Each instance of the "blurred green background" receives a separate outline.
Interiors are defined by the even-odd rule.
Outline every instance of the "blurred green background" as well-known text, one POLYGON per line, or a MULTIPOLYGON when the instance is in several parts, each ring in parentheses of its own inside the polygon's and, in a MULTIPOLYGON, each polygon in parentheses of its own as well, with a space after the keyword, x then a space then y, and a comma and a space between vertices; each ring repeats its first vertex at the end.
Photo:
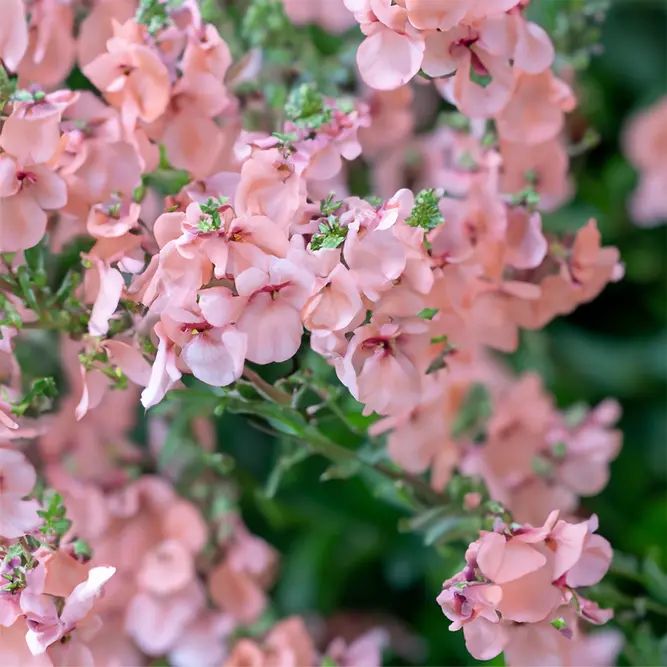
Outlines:
MULTIPOLYGON (((582 401, 592 405, 608 396, 616 396, 624 406, 621 427, 625 435, 623 451, 612 467, 612 481, 600 497, 585 501, 585 509, 599 513, 602 532, 618 550, 667 568, 667 326, 666 287, 667 226, 641 230, 630 222, 625 204, 638 178, 621 153, 618 138, 629 115, 667 93, 667 12, 663 2, 631 0, 613 3, 602 29, 602 52, 576 82, 580 106, 576 114, 599 132, 601 141, 592 151, 574 159, 572 167, 577 185, 577 197, 563 209, 544 218, 547 230, 577 229, 590 217, 597 218, 605 243, 619 246, 626 268, 625 280, 608 287, 597 300, 549 326, 546 330, 525 335, 513 361, 517 370, 538 369, 562 406, 582 401)), ((460 554, 447 558, 424 546, 418 537, 399 533, 395 526, 403 511, 376 499, 362 480, 318 482, 326 463, 315 460, 304 461, 286 475, 274 500, 265 500, 260 491, 278 456, 277 444, 239 417, 223 416, 219 424, 220 449, 235 456, 243 483, 242 510, 251 528, 274 544, 282 554, 281 574, 273 595, 278 614, 317 612, 325 616, 344 610, 393 615, 422 641, 405 642, 406 655, 388 654, 389 664, 476 665, 464 649, 462 633, 452 633, 435 600, 443 580, 459 567, 460 554)), ((638 627, 621 664, 665 664, 665 626, 658 617, 638 627)), ((555 0, 535 1, 531 10, 543 24, 554 20, 555 0)), ((625 588, 627 595, 641 594, 641 586, 625 588)))

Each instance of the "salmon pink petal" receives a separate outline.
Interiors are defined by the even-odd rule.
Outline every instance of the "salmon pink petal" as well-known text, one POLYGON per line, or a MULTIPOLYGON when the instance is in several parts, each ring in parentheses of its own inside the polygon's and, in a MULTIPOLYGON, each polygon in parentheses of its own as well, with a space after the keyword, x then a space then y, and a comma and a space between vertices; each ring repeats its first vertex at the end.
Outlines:
POLYGON ((297 351, 300 345, 303 332, 303 327, 299 311, 279 299, 273 300, 268 293, 261 293, 254 297, 245 309, 238 321, 237 326, 239 330, 247 334, 247 357, 251 362, 262 364, 285 361, 291 358, 297 351))
POLYGON ((42 509, 36 500, 23 500, 21 495, 10 493, 0 494, 0 536, 9 539, 14 539, 19 538, 33 531, 42 523, 42 519, 37 515, 37 510, 42 509))
POLYGON ((0 59, 11 73, 16 71, 28 47, 28 24, 23 0, 7 0, 3 4, 3 19, 0 25, 0 59))
POLYGON ((587 521, 576 524, 570 524, 564 521, 559 521, 551 532, 550 537, 556 544, 556 550, 554 556, 554 568, 553 579, 556 580, 571 569, 580 559, 584 545, 585 540, 589 530, 587 521))
POLYGON ((548 243, 542 231, 542 221, 539 212, 529 214, 525 211, 518 209, 515 211, 511 211, 508 217, 507 242, 508 244, 506 262, 518 269, 528 269, 538 267, 546 255, 548 247, 548 243))
POLYGON ((160 402, 165 395, 181 378, 181 374, 176 365, 176 357, 174 348, 168 340, 166 333, 162 324, 158 323, 155 328, 155 332, 158 337, 158 344, 156 357, 151 370, 150 381, 142 393, 141 398, 142 405, 147 409, 160 402))
POLYGON ((183 348, 181 355, 195 377, 204 382, 213 386, 227 386, 239 378, 243 372, 247 343, 247 335, 233 328, 209 330, 194 336, 183 348))
POLYGON ((483 618, 478 618, 464 625, 463 630, 467 649, 474 658, 478 660, 489 660, 494 658, 502 652, 508 641, 508 634, 506 629, 501 623, 493 623, 483 618))
POLYGON ((46 166, 42 165, 35 165, 30 167, 30 171, 35 175, 37 183, 28 190, 42 209, 49 210, 56 210, 64 207, 67 202, 67 187, 65 181, 46 166))
POLYGON ((188 585, 195 575, 194 564, 192 554, 179 542, 175 540, 167 540, 158 544, 144 556, 137 574, 137 582, 141 588, 152 593, 163 595, 172 594, 188 585))
POLYGON ((611 563, 612 555, 612 548, 608 541, 604 538, 598 535, 589 535, 586 540, 581 556, 577 563, 567 572, 566 581, 569 586, 575 588, 594 585, 598 583, 606 573, 611 563))
POLYGON ((10 493, 22 496, 28 495, 33 489, 37 479, 36 472, 23 453, 12 449, 0 448, 0 494, 10 493))
POLYGON ((109 329, 109 321, 117 309, 125 285, 123 277, 119 271, 110 267, 102 261, 95 259, 94 263, 99 273, 99 290, 95 299, 89 321, 89 333, 94 336, 105 336, 109 329))
POLYGON ((204 317, 208 323, 215 327, 224 327, 237 321, 245 303, 245 299, 234 296, 231 290, 225 287, 220 286, 210 288, 203 290, 199 293, 199 306, 204 317))
POLYGON ((26 191, 22 190, 18 194, 8 197, 0 198, 0 252, 15 252, 33 247, 41 240, 45 233, 47 224, 47 215, 38 204, 26 191))
POLYGON ((148 362, 138 349, 123 341, 119 340, 107 340, 102 343, 102 347, 106 349, 112 364, 119 367, 124 374, 133 382, 144 387, 149 383, 151 368, 148 362))
POLYGON ((17 177, 17 166, 15 161, 8 156, 2 155, 0 158, 0 197, 4 198, 17 194, 21 187, 21 184, 17 177))
POLYGON ((109 379, 99 370, 86 371, 84 367, 80 365, 80 373, 82 380, 82 391, 81 396, 75 410, 75 415, 78 422, 85 416, 89 410, 96 408, 100 403, 109 385, 109 379))
POLYGON ((393 90, 409 82, 417 73, 421 67, 424 50, 424 41, 420 38, 397 33, 383 25, 377 23, 377 29, 362 42, 357 52, 357 62, 361 76, 370 87, 380 90, 393 90))
POLYGON ((498 607, 503 619, 523 623, 534 623, 544 620, 559 606, 563 603, 563 595, 559 588, 552 584, 552 568, 550 564, 502 585, 503 597, 498 607))
POLYGON ((72 627, 85 618, 92 609, 96 600, 101 593, 103 587, 116 572, 116 568, 112 567, 94 567, 89 572, 86 580, 75 587, 71 594, 67 598, 60 619, 67 626, 72 627))
POLYGON ((164 534, 168 539, 177 540, 193 554, 199 553, 205 546, 208 534, 208 529, 200 513, 195 506, 185 500, 180 499, 171 502, 164 516, 162 528, 164 534))
POLYGON ((536 24, 528 21, 516 14, 515 16, 518 24, 518 37, 514 55, 514 65, 531 74, 537 74, 549 68, 554 61, 555 53, 553 43, 545 30, 536 24))
POLYGON ((213 570, 209 576, 208 583, 210 596, 219 607, 233 616, 239 623, 248 624, 255 622, 263 611, 267 601, 264 591, 247 573, 235 571, 228 563, 222 563, 213 570))
POLYGON ((45 579, 43 588, 43 592, 47 595, 56 596, 66 598, 73 590, 76 586, 86 580, 88 573, 88 567, 74 558, 74 557, 62 551, 57 551, 47 554, 43 561, 45 573, 45 579))
POLYGON ((169 120, 161 140, 165 147, 167 157, 171 165, 176 168, 186 170, 195 178, 209 175, 224 143, 223 136, 218 125, 208 116, 201 114, 194 116, 189 111, 177 114, 169 120))
POLYGON ((478 565, 483 574, 495 583, 500 584, 516 580, 543 567, 546 563, 546 557, 528 544, 512 540, 507 541, 504 536, 497 533, 488 533, 481 538, 477 558, 478 565))
POLYGON ((175 646, 185 626, 194 620, 205 604, 205 597, 199 585, 191 585, 173 595, 160 597, 144 592, 136 594, 128 604, 125 619, 125 631, 136 643, 143 652, 151 656, 164 655, 175 646))

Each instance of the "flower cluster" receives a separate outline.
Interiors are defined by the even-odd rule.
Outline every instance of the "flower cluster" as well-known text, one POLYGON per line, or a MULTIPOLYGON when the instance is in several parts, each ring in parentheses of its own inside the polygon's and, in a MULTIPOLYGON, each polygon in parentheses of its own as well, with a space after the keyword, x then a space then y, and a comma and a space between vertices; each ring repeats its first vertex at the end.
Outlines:
POLYGON ((504 651, 511 664, 571 664, 572 639, 577 632, 578 618, 594 624, 604 624, 613 614, 582 596, 578 588, 592 585, 600 581, 608 569, 611 559, 611 547, 605 539, 594 533, 597 523, 596 517, 575 525, 559 519, 555 510, 542 527, 535 528, 528 524, 497 525, 494 531, 485 533, 467 549, 465 569, 445 582, 438 601, 444 613, 452 622, 451 631, 463 629, 468 650, 476 659, 489 660, 504 651))
MULTIPOLYGON (((298 402, 309 389, 329 406, 343 385, 372 425, 367 436, 387 455, 378 470, 444 504, 455 482, 477 484, 459 509, 496 522, 468 547, 464 570, 446 582, 438 601, 476 659, 491 659, 503 650, 510 665, 607 659, 618 649, 615 634, 602 646, 580 631, 580 619, 602 624, 613 614, 584 597, 580 589, 599 583, 609 566, 612 547, 596 533, 596 517, 581 521, 579 499, 601 492, 621 444, 616 401, 559 411, 535 374, 514 377, 491 352, 516 352, 522 330, 536 330, 592 299, 624 273, 617 248, 604 247, 595 219, 568 235, 544 230, 542 217, 571 195, 565 114, 577 105, 569 84, 554 74, 555 49, 545 30, 525 18, 527 0, 257 0, 247 15, 321 26, 339 34, 358 22, 365 37, 356 54, 363 87, 353 94, 323 95, 312 79, 288 72, 290 94, 272 109, 268 92, 252 86, 266 56, 254 41, 240 60, 195 0, 6 0, 0 42, 0 555, 0 658, 23 664, 146 664, 165 655, 171 665, 380 665, 387 636, 380 628, 327 638, 299 617, 274 618, 269 593, 280 568, 278 551, 247 529, 209 418, 231 400, 275 426, 286 413, 304 431, 282 430, 316 451, 360 458, 316 431, 319 405, 298 402), (296 369, 306 352, 339 379, 337 388, 310 385, 291 396, 260 378, 253 367, 293 360, 296 369), (23 343, 42 343, 32 330, 57 333, 60 379, 33 377, 17 362, 23 343), (459 110, 434 129, 415 136, 414 130, 443 97, 459 110), (362 158, 380 198, 359 196, 349 177, 362 158), (173 406, 192 384, 206 392, 193 411, 173 412, 173 406), (144 448, 136 440, 136 405, 149 409, 144 448), (279 406, 268 416, 249 399, 250 391, 279 406), (44 485, 58 494, 34 492, 38 472, 20 451, 26 444, 44 485), (86 81, 71 91, 64 81, 86 81)), ((645 224, 664 213, 663 102, 629 130, 628 151, 643 174, 634 213, 645 224)), ((292 371, 281 386, 307 385, 313 373, 292 371)))
POLYGON ((64 665, 73 663, 92 664, 88 643, 100 629, 101 622, 96 607, 104 587, 116 572, 116 568, 108 566, 91 567, 86 561, 87 546, 79 540, 69 538, 67 534, 71 522, 66 518, 61 496, 53 493, 42 506, 36 499, 24 499, 33 492, 37 478, 35 469, 20 451, 0 447, 0 556, 0 575, 4 583, 0 589, 0 631, 2 638, 0 655, 22 664, 64 665))

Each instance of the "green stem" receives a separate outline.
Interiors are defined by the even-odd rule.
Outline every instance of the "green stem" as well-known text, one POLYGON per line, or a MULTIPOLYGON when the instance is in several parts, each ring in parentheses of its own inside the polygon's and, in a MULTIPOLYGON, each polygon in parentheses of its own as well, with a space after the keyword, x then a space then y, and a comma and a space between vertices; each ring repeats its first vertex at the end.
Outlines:
POLYGON ((291 396, 267 382, 251 369, 246 366, 243 373, 245 377, 263 397, 271 401, 280 405, 289 406, 291 405, 291 396))
MULTIPOLYGON (((374 463, 360 459, 354 451, 340 445, 321 433, 318 428, 311 423, 307 423, 297 437, 310 445, 315 452, 336 463, 347 461, 357 461, 395 483, 403 485, 411 489, 416 497, 429 506, 436 506, 445 504, 447 499, 433 490, 428 483, 421 479, 399 470, 395 470, 386 464, 381 462, 374 463)), ((291 396, 263 380, 258 374, 246 367, 243 374, 252 384, 261 396, 279 405, 286 411, 297 413, 293 416, 303 419, 301 414, 291 406, 291 396)), ((248 407, 248 411, 252 414, 252 408, 248 407)))

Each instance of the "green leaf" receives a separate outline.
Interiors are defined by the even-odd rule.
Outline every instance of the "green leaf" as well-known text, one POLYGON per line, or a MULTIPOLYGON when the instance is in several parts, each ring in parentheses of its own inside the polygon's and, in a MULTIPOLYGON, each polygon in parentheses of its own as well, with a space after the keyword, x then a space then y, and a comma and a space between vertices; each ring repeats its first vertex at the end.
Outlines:
POLYGON ((337 218, 333 215, 329 215, 326 221, 320 224, 318 232, 313 235, 310 242, 311 249, 315 251, 322 249, 331 249, 339 247, 345 241, 348 231, 348 227, 341 227, 337 218))
POLYGON ((286 473, 299 463, 311 456, 311 452, 303 445, 299 445, 290 452, 282 455, 278 460, 267 480, 264 493, 267 498, 273 498, 276 494, 279 487, 286 473))
POLYGON ((424 308, 418 315, 421 319, 432 320, 439 311, 439 308, 424 308))
POLYGON ((469 533, 473 538, 478 529, 479 518, 474 517, 445 517, 436 522, 425 531, 424 538, 424 542, 428 547, 438 542, 460 538, 462 534, 469 533))
POLYGON ((322 200, 320 209, 323 216, 327 217, 334 214, 341 207, 343 203, 342 201, 334 200, 334 194, 330 194, 326 200, 322 200))
POLYGON ((441 197, 437 195, 434 189, 426 189, 421 191, 416 195, 414 205, 411 214, 406 219, 406 223, 410 226, 415 227, 419 227, 428 231, 434 229, 444 222, 444 217, 440 209, 439 204, 441 197))
POLYGON ((207 217, 200 219, 198 226, 199 231, 206 233, 219 230, 222 227, 221 210, 228 202, 229 198, 225 196, 221 196, 218 198, 209 198, 205 203, 200 205, 201 212, 207 217))
POLYGON ((138 24, 146 26, 150 34, 154 37, 161 31, 172 23, 168 13, 168 4, 159 0, 140 0, 138 8, 135 15, 135 19, 138 24))
POLYGON ((644 559, 643 566, 643 570, 646 580, 646 585, 648 590, 656 599, 667 605, 667 574, 663 572, 655 560, 649 555, 644 559))
POLYGON ((28 411, 39 413, 43 412, 50 408, 54 399, 57 397, 58 393, 56 384, 54 378, 50 377, 34 379, 29 390, 22 399, 12 404, 12 413, 20 417, 25 415, 28 411))
POLYGON ((92 556, 92 550, 88 544, 84 540, 78 539, 72 543, 72 547, 75 555, 84 559, 90 559, 92 556))
POLYGON ((330 122, 333 114, 333 108, 327 105, 321 93, 319 93, 314 85, 309 83, 304 83, 295 88, 289 95, 285 108, 285 113, 286 117, 290 122, 299 127, 310 130, 314 130, 330 122))
POLYGON ((362 468, 362 463, 359 459, 351 458, 350 459, 331 465, 320 477, 320 481, 328 481, 336 479, 347 479, 357 474, 362 468))

